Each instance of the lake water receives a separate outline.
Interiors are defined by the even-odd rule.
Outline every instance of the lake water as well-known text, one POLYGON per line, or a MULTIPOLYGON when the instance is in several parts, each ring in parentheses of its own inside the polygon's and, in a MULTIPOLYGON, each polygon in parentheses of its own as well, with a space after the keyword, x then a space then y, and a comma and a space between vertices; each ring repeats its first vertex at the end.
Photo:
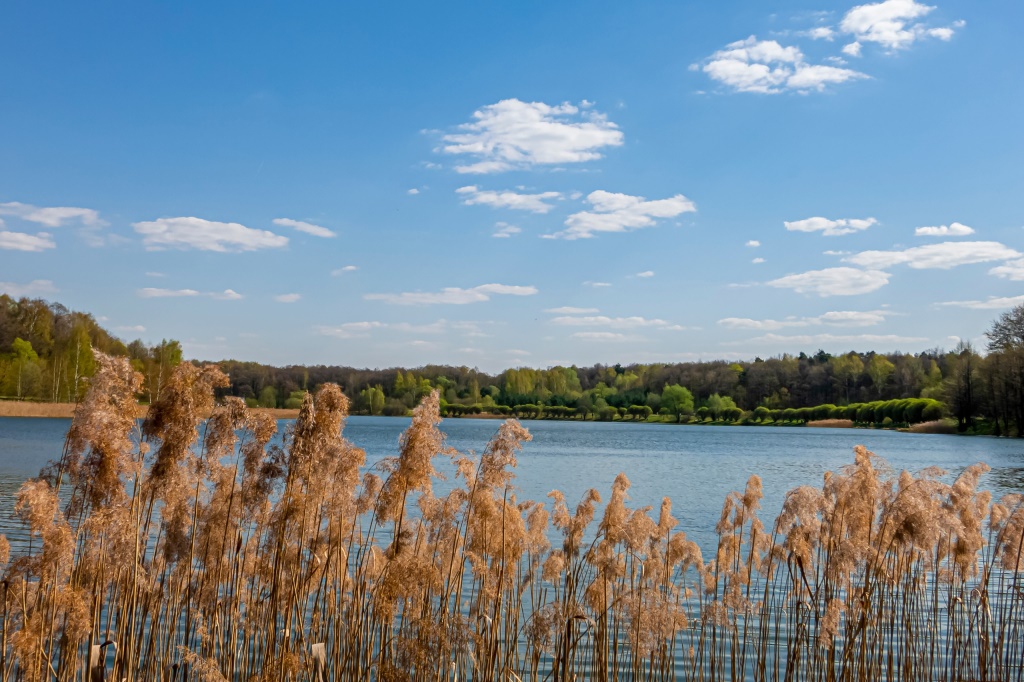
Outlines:
MULTIPOLYGON (((886 460, 893 469, 916 471, 933 464, 949 471, 952 478, 967 465, 982 461, 993 467, 981 484, 995 493, 1024 492, 1024 440, 1015 440, 843 429, 740 427, 557 421, 523 421, 534 437, 521 454, 515 480, 520 500, 543 500, 552 489, 562 490, 573 506, 587 488, 596 487, 606 501, 615 475, 624 471, 632 483, 630 506, 653 505, 656 512, 663 496, 670 496, 680 527, 706 551, 713 545, 713 531, 725 496, 732 490, 742 490, 749 475, 761 475, 765 494, 761 515, 767 526, 779 511, 785 492, 801 484, 820 486, 825 471, 836 470, 853 461, 852 447, 860 443, 886 460)), ((70 420, 0 418, 0 531, 15 530, 11 516, 14 492, 24 480, 35 475, 48 460, 59 457, 70 420)), ((399 435, 409 424, 408 418, 350 417, 344 435, 367 452, 368 466, 396 452, 399 435)), ((481 452, 501 422, 493 420, 453 419, 442 422, 449 444, 463 452, 481 452)), ((441 482, 435 488, 439 494, 450 484, 441 482)))

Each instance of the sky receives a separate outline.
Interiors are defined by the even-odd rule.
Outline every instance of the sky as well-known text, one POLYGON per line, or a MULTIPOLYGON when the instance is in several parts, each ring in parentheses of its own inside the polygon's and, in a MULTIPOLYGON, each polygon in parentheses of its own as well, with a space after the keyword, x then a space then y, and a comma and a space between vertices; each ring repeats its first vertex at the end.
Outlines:
POLYGON ((1024 66, 1018 46, 1024 3, 1005 1, 764 2, 268 3, 14 2, 0 8, 0 292, 43 298, 87 312, 124 340, 179 339, 188 358, 378 367, 454 364, 483 369, 771 357, 785 353, 948 349, 964 338, 983 348, 992 319, 1024 301, 1024 66))

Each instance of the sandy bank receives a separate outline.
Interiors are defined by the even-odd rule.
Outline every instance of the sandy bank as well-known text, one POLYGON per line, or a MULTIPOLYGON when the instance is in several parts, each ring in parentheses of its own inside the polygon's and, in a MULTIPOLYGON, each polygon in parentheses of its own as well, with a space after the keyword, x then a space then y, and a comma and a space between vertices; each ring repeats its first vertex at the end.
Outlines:
MULTIPOLYGON (((5 400, 0 402, 0 417, 66 418, 72 418, 76 405, 72 403, 44 403, 25 401, 13 401, 5 400)), ((298 415, 298 410, 292 409, 280 409, 256 408, 252 411, 268 414, 276 419, 295 419, 298 415)), ((147 405, 137 405, 136 418, 144 418, 149 410, 147 405)))

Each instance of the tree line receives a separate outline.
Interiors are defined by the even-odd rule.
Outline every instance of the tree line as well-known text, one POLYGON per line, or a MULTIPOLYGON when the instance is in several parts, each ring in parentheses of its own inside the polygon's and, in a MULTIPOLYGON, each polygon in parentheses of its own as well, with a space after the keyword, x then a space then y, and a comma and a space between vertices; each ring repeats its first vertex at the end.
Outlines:
POLYGON ((7 295, 0 295, 0 398, 57 402, 76 402, 84 395, 89 379, 96 371, 93 349, 109 355, 129 357, 134 368, 143 374, 145 382, 139 399, 151 403, 159 393, 175 366, 184 360, 180 343, 172 340, 149 346, 139 340, 126 343, 103 328, 91 314, 70 310, 61 304, 26 298, 15 299, 7 295))
MULTIPOLYGON (((716 361, 507 369, 494 375, 466 366, 427 365, 417 368, 360 369, 338 365, 292 365, 280 367, 232 359, 215 362, 231 379, 219 394, 241 397, 251 406, 297 408, 306 392, 331 382, 342 386, 357 413, 376 415, 404 415, 435 388, 441 393, 442 409, 449 417, 482 412, 551 418, 644 419, 653 414, 679 422, 685 418, 764 421, 764 410, 786 422, 786 411, 845 407, 844 417, 863 422, 869 414, 852 412, 850 406, 876 405, 890 401, 923 400, 944 404, 943 413, 957 420, 959 430, 1012 435, 1024 434, 1024 305, 1002 314, 992 325, 985 354, 964 341, 950 351, 931 349, 917 354, 856 352, 833 355, 823 351, 736 362, 716 361)), ((180 343, 170 339, 151 346, 139 340, 126 343, 102 328, 91 315, 38 299, 16 298, 0 295, 0 393, 1 397, 55 401, 77 401, 95 369, 91 349, 128 358, 145 379, 140 401, 155 401, 174 366, 184 360, 180 343)))

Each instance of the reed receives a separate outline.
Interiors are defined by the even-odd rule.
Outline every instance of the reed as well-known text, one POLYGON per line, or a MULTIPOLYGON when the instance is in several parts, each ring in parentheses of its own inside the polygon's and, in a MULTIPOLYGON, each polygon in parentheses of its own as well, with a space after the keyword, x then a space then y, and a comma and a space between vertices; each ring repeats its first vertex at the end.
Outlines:
POLYGON ((97 354, 98 372, 75 415, 62 457, 20 488, 14 508, 29 537, 14 553, 0 536, 0 563, 3 567, 0 680, 53 680, 477 680, 1021 680, 1024 667, 1024 497, 1010 494, 996 501, 977 487, 986 465, 970 466, 951 484, 936 470, 890 475, 875 455, 857 446, 853 465, 787 494, 780 515, 768 526, 760 519, 761 481, 756 476, 724 501, 713 556, 706 557, 678 526, 667 497, 658 509, 629 507, 629 479, 619 474, 603 507, 600 492, 590 489, 575 506, 556 490, 543 502, 517 499, 513 470, 528 433, 516 420, 505 421, 479 457, 455 452, 444 443, 435 392, 418 407, 395 455, 364 475, 365 453, 342 435, 349 402, 337 386, 327 384, 306 399, 280 445, 273 445, 277 422, 232 398, 216 405, 213 395, 227 379, 216 367, 179 366, 139 428, 131 408, 142 381, 126 361, 97 354), (434 495, 437 456, 453 459, 457 478, 443 497, 434 495))

